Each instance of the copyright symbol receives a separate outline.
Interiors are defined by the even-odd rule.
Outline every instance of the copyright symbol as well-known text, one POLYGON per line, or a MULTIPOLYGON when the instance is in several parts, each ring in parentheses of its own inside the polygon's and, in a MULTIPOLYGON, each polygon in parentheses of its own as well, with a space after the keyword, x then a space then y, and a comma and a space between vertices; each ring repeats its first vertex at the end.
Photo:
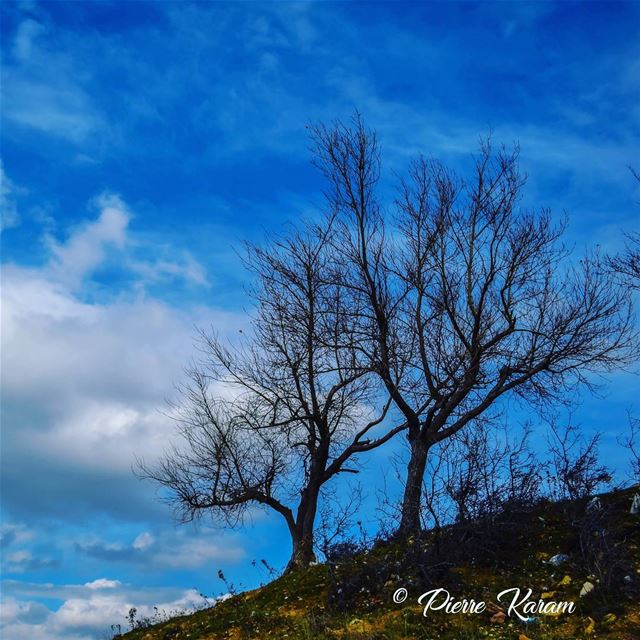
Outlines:
POLYGON ((400 604, 406 601, 408 593, 406 588, 398 588, 393 595, 393 602, 397 604, 400 604))

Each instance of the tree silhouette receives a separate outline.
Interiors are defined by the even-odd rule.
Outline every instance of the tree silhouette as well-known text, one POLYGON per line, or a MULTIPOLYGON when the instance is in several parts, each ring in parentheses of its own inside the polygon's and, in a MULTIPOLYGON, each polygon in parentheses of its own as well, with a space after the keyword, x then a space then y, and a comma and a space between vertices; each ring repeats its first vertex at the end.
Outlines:
POLYGON ((358 114, 350 125, 312 126, 316 163, 329 182, 328 203, 336 218, 337 233, 332 236, 335 249, 344 262, 343 286, 349 293, 360 344, 387 391, 406 429, 410 447, 399 534, 406 537, 419 531, 422 484, 429 448, 487 416, 500 398, 513 395, 529 404, 539 405, 563 399, 577 384, 592 385, 589 373, 609 371, 633 359, 633 338, 629 292, 611 281, 595 256, 586 256, 576 263, 560 242, 564 227, 553 225, 549 210, 529 211, 518 207, 524 180, 518 169, 518 149, 493 151, 488 140, 481 143, 470 178, 464 180, 440 163, 420 158, 413 163, 407 177, 401 181, 393 218, 383 215, 379 192, 381 158, 376 133, 367 129, 358 114))

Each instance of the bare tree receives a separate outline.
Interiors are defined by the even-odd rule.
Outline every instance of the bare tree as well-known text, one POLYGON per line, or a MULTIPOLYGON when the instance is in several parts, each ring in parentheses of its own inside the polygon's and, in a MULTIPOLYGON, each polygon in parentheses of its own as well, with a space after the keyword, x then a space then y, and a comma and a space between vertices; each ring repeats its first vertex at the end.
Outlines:
POLYGON ((574 500, 590 496, 600 486, 607 484, 613 479, 607 467, 599 462, 598 447, 600 435, 597 434, 588 439, 584 438, 578 428, 574 425, 569 424, 563 427, 551 423, 547 440, 550 455, 551 471, 548 479, 550 495, 556 500, 567 499, 574 500))
MULTIPOLYGON (((623 252, 615 256, 611 257, 607 260, 609 267, 613 273, 620 277, 626 282, 628 286, 634 289, 640 289, 640 232, 627 232, 625 235, 627 241, 623 252)), ((640 183, 640 173, 630 166, 630 171, 637 182, 640 183)))
POLYGON ((532 430, 530 425, 525 425, 518 434, 512 434, 507 422, 483 420, 475 424, 473 429, 463 430, 441 442, 428 458, 423 493, 423 514, 428 528, 441 529, 443 525, 451 524, 476 523, 482 519, 489 524, 507 508, 527 508, 539 498, 543 467, 533 454, 529 445, 532 430))
POLYGON ((629 414, 628 417, 628 431, 618 439, 619 444, 629 450, 629 456, 630 478, 632 483, 640 485, 640 419, 629 414))
POLYGON ((335 484, 327 485, 327 490, 322 492, 318 518, 319 522, 316 532, 317 546, 325 558, 329 559, 336 551, 359 548, 352 537, 357 523, 361 525, 361 521, 357 520, 357 515, 360 511, 363 499, 362 487, 358 484, 343 488, 337 488, 335 484))
POLYGON ((482 143, 470 180, 463 180, 437 162, 418 159, 399 188, 394 226, 383 215, 378 190, 381 162, 377 139, 356 114, 352 126, 312 127, 316 163, 329 181, 329 206, 337 215, 338 231, 333 241, 344 262, 343 285, 348 292, 360 326, 359 341, 401 416, 400 421, 406 423, 410 449, 399 534, 407 537, 420 529, 420 501, 428 452, 432 446, 452 436, 481 417, 502 397, 510 394, 535 405, 562 399, 575 384, 591 384, 590 372, 606 372, 631 359, 631 305, 626 292, 612 284, 592 256, 574 264, 560 242, 563 228, 553 225, 549 211, 531 212, 518 207, 524 180, 518 170, 518 150, 493 152, 489 142, 482 143))
POLYGON ((358 346, 352 320, 352 310, 347 308, 342 289, 334 282, 339 269, 330 241, 333 221, 329 219, 321 226, 308 225, 284 239, 271 242, 267 248, 248 246, 247 263, 257 282, 250 292, 256 307, 251 332, 236 344, 223 343, 217 336, 201 332, 202 360, 189 371, 190 383, 182 388, 177 412, 183 444, 168 451, 157 466, 139 465, 139 474, 155 481, 167 490, 166 496, 183 522, 208 512, 232 526, 242 523, 251 505, 274 510, 284 518, 291 536, 292 552, 289 568, 307 566, 314 558, 314 527, 321 488, 338 473, 357 472, 355 456, 381 445, 405 427, 401 424, 383 432, 375 428, 383 422, 391 402, 380 401, 376 378, 372 376, 358 346))
POLYGON ((625 279, 629 287, 636 289, 640 289, 640 233, 630 232, 626 234, 627 242, 624 251, 620 254, 609 259, 609 265, 615 274, 625 279))

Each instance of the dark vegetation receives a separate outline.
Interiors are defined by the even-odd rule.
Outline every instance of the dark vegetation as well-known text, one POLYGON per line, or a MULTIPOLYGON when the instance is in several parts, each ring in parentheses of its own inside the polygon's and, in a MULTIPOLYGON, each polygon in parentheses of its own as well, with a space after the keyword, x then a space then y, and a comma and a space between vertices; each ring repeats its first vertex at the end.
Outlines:
POLYGON ((365 548, 355 543, 336 545, 325 564, 289 572, 264 587, 220 601, 211 608, 154 625, 140 627, 123 636, 129 640, 289 638, 293 640, 312 639, 391 640, 444 638, 450 640, 487 638, 516 639, 522 634, 533 640, 588 637, 592 635, 617 640, 634 640, 640 633, 640 529, 637 516, 629 513, 634 488, 599 495, 599 508, 589 507, 591 498, 553 502, 543 499, 530 506, 504 510, 489 522, 483 520, 446 526, 436 534, 433 530, 409 541, 377 540, 365 548), (576 602, 576 612, 555 617, 540 615, 527 626, 512 617, 503 622, 491 622, 491 618, 499 609, 495 599, 499 590, 516 586, 533 589, 533 597, 576 602), (490 604, 485 615, 447 615, 437 610, 424 617, 416 598, 426 590, 442 586, 456 596, 481 599, 490 604), (393 604, 393 593, 403 585, 410 593, 405 603, 393 604), (557 566, 548 561, 556 554, 566 554, 566 559, 557 566), (587 581, 595 588, 583 598, 579 595, 587 581))
POLYGON ((411 538, 399 537, 393 521, 393 509, 388 498, 381 503, 381 517, 389 526, 370 539, 359 522, 346 526, 350 516, 357 517, 357 510, 346 509, 346 519, 339 518, 335 536, 327 538, 319 550, 325 557, 325 564, 289 571, 278 578, 276 570, 265 562, 254 563, 271 582, 254 591, 240 593, 221 571, 217 572, 224 598, 189 616, 157 612, 150 618, 137 618, 133 610, 129 617, 129 640, 286 638, 296 640, 342 638, 357 640, 458 638, 527 638, 542 640, 596 636, 620 640, 633 640, 640 632, 640 513, 632 513, 633 496, 640 492, 634 451, 637 422, 632 420, 622 445, 632 444, 629 469, 632 486, 599 493, 612 479, 599 457, 597 438, 583 439, 575 428, 550 425, 547 457, 539 460, 530 449, 528 428, 517 439, 509 437, 508 430, 488 424, 472 434, 452 438, 432 460, 438 480, 423 486, 425 526, 411 538), (576 612, 557 616, 538 614, 526 626, 514 616, 500 618, 506 607, 495 600, 502 588, 533 589, 532 599, 576 602, 576 612), (424 618, 416 597, 433 588, 446 588, 452 595, 488 602, 487 613, 480 615, 448 615, 436 610, 424 618), (403 586, 410 595, 404 603, 393 603, 393 593, 403 586))

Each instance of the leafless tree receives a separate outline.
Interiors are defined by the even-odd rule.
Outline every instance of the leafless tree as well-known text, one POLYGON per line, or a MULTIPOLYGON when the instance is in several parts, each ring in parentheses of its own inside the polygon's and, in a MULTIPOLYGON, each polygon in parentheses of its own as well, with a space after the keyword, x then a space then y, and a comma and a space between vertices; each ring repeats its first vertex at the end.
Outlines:
POLYGON ((525 181, 518 169, 518 151, 494 150, 483 141, 470 179, 464 180, 437 162, 417 159, 399 188, 393 224, 383 215, 378 186, 381 167, 380 149, 375 133, 367 129, 357 114, 351 125, 312 126, 316 164, 327 178, 329 206, 337 217, 337 232, 333 237, 335 248, 343 257, 342 281, 359 324, 358 339, 407 428, 410 449, 399 534, 407 537, 420 529, 420 501, 429 448, 472 424, 504 396, 515 396, 530 404, 543 404, 562 398, 574 384, 591 384, 590 372, 605 372, 631 360, 631 313, 628 293, 610 282, 593 256, 574 263, 560 242, 563 228, 553 224, 549 211, 523 211, 518 202, 525 181))
POLYGON ((363 497, 362 487, 358 484, 344 488, 331 484, 322 492, 318 516, 318 525, 316 531, 317 546, 325 558, 330 558, 331 554, 342 546, 354 548, 358 547, 353 538, 354 531, 358 522, 357 517, 362 507, 363 497))
POLYGON ((556 500, 568 498, 574 500, 590 496, 600 486, 605 485, 611 481, 612 477, 606 466, 600 463, 598 453, 599 433, 587 439, 583 437, 579 429, 575 425, 569 424, 560 426, 552 422, 549 426, 549 432, 547 439, 551 465, 549 480, 549 493, 556 500))
POLYGON ((624 435, 618 438, 618 443, 629 451, 629 456, 630 476, 632 483, 640 485, 640 419, 629 414, 628 417, 628 430, 624 435))
POLYGON ((484 420, 475 424, 473 429, 463 430, 441 442, 429 457, 427 462, 423 495, 423 515, 426 527, 438 530, 444 525, 453 524, 476 523, 482 519, 489 524, 509 507, 528 508, 539 498, 542 479, 541 465, 530 449, 529 442, 532 431, 530 425, 526 425, 517 433, 512 433, 506 421, 484 420))
MULTIPOLYGON (((625 235, 627 241, 623 252, 608 259, 608 266, 614 274, 624 279, 628 286, 634 289, 640 289, 640 232, 627 232, 625 235)), ((640 183, 640 173, 633 168, 629 169, 637 182, 640 183)))
POLYGON ((232 526, 243 522, 250 506, 269 508, 283 516, 292 540, 292 554, 289 567, 307 566, 314 558, 314 527, 321 488, 336 474, 357 471, 355 456, 379 446, 405 427, 401 423, 385 432, 381 426, 390 405, 376 388, 378 383, 361 354, 347 301, 335 280, 341 269, 329 240, 333 230, 331 218, 320 225, 308 225, 280 240, 274 240, 265 248, 248 246, 247 263, 257 283, 249 290, 255 306, 251 332, 232 345, 207 332, 201 332, 202 359, 189 370, 190 383, 183 387, 176 408, 182 444, 169 450, 156 466, 139 463, 139 475, 158 482, 183 522, 208 512, 232 526))
POLYGON ((620 254, 609 259, 609 265, 615 274, 625 279, 629 287, 635 289, 640 289, 640 233, 634 232, 628 232, 626 235, 627 242, 624 251, 620 254))

